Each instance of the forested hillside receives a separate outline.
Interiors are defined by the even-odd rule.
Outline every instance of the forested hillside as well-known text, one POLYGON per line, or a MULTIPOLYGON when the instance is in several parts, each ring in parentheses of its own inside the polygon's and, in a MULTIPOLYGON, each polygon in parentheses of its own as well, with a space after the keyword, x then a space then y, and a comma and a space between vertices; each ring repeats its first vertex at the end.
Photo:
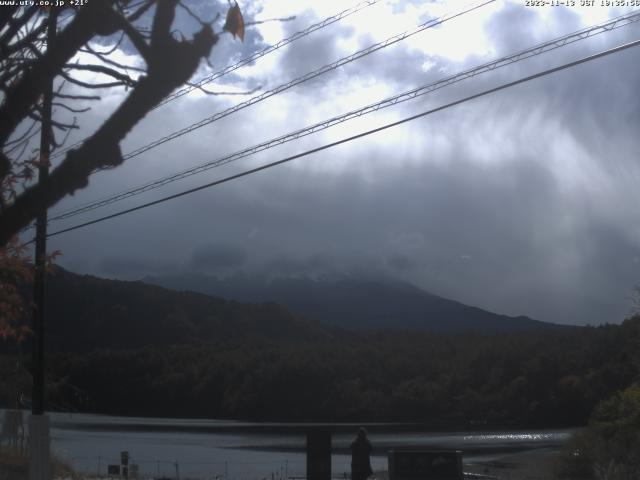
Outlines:
MULTIPOLYGON (((112 414, 274 420, 384 420, 424 422, 436 428, 466 428, 476 425, 501 427, 583 425, 597 402, 638 379, 638 342, 640 338, 640 318, 619 325, 569 331, 493 336, 453 336, 381 332, 310 341, 244 341, 205 345, 153 346, 132 350, 96 350, 86 354, 60 353, 50 356, 50 402, 59 408, 112 414)), ((3 356, 3 372, 15 369, 15 356, 3 356)))
MULTIPOLYGON (((640 316, 618 325, 578 328, 545 328, 532 331, 496 334, 447 334, 385 329, 345 330, 308 321, 275 304, 243 304, 189 292, 178 292, 137 282, 120 282, 73 274, 60 270, 49 284, 48 357, 47 392, 51 409, 130 415, 295 421, 308 420, 356 421, 364 420, 424 422, 432 428, 547 427, 585 424, 593 408, 602 400, 640 379, 640 316)), ((0 405, 13 407, 20 396, 30 396, 28 342, 19 348, 5 344, 0 359, 0 405)))
POLYGON ((142 283, 103 279, 87 275, 79 275, 57 268, 55 274, 50 277, 47 286, 47 330, 48 349, 55 351, 87 351, 99 348, 120 349, 141 347, 147 345, 167 345, 253 339, 251 338, 297 340, 309 339, 328 335, 327 331, 318 325, 308 321, 275 303, 245 304, 191 292, 178 292, 142 283))

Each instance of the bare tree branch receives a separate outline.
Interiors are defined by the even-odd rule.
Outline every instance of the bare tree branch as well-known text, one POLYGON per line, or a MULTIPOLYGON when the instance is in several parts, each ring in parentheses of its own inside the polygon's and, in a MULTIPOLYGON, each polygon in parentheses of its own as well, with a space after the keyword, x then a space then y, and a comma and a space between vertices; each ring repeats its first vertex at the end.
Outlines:
POLYGON ((147 64, 149 64, 149 47, 143 35, 137 30, 125 18, 115 13, 114 20, 130 40, 141 55, 147 64))
MULTIPOLYGON (((60 165, 52 171, 47 181, 27 188, 13 203, 0 213, 0 245, 5 245, 14 233, 27 226, 35 216, 41 202, 50 207, 66 196, 87 185, 89 176, 96 169, 113 167, 121 164, 123 160, 119 143, 138 122, 155 106, 176 88, 186 82, 196 70, 202 58, 207 58, 219 37, 206 25, 189 41, 179 41, 169 35, 177 4, 176 0, 166 0, 158 4, 153 24, 151 44, 147 46, 148 74, 140 80, 120 106, 103 124, 96 133, 77 149, 70 151, 60 165)), ((78 49, 88 42, 76 43, 78 49)), ((117 13, 110 9, 111 16, 118 17, 117 13)))
POLYGON ((7 156, 2 152, 0 152, 0 180, 4 178, 11 170, 12 165, 11 162, 7 156))
POLYGON ((126 20, 130 23, 132 23, 138 20, 144 13, 148 11, 151 6, 157 1, 155 0, 147 0, 137 11, 133 13, 126 17, 126 20))
POLYGON ((258 25, 273 22, 286 22, 295 20, 297 18, 294 14, 293 16, 277 18, 266 19, 262 20, 258 20, 251 22, 245 23, 244 25, 245 27, 258 25))
POLYGON ((0 107, 0 145, 4 143, 26 115, 43 91, 50 79, 57 74, 79 49, 83 45, 87 43, 96 33, 109 31, 105 25, 105 17, 110 17, 109 13, 113 11, 110 5, 112 1, 105 0, 97 2, 90 2, 80 9, 71 24, 57 36, 56 48, 50 50, 29 69, 19 81, 17 85, 8 91, 3 103, 0 107))
POLYGON ((15 151, 20 149, 20 153, 14 155, 16 163, 21 158, 29 144, 31 138, 40 132, 40 128, 34 132, 27 138, 18 143, 11 148, 6 151, 7 154, 13 154, 15 151))
MULTIPOLYGON (((52 126, 62 130, 66 130, 72 128, 79 128, 75 122, 72 124, 63 123, 58 121, 52 120, 50 121, 52 126)), ((43 121, 39 113, 34 112, 30 112, 28 116, 29 117, 39 122, 43 121)))
POLYGON ((18 4, 14 5, 8 5, 1 9, 0 10, 0 32, 7 26, 9 25, 14 15, 18 8, 18 4))
POLYGON ((20 17, 15 19, 11 17, 8 22, 9 27, 7 29, 4 34, 0 35, 0 45, 4 45, 8 44, 9 40, 15 36, 19 30, 25 26, 29 22, 31 18, 39 12, 39 8, 35 6, 31 6, 25 10, 25 13, 20 17))
POLYGON ((90 83, 79 80, 72 77, 66 72, 63 70, 59 72, 62 77, 70 83, 80 86, 84 88, 92 89, 96 89, 109 88, 121 86, 127 86, 127 84, 121 81, 102 83, 90 83))
POLYGON ((0 61, 3 61, 8 58, 11 54, 16 52, 26 47, 37 39, 39 35, 46 31, 47 26, 46 22, 41 22, 37 27, 33 29, 26 35, 17 41, 7 45, 4 48, 0 49, 0 61))
POLYGON ((140 72, 146 72, 146 69, 138 67, 127 65, 122 64, 111 59, 106 55, 96 51, 91 47, 87 45, 86 47, 81 49, 81 51, 92 54, 100 60, 105 63, 113 66, 120 69, 126 70, 130 70, 140 72))
MULTIPOLYGON (((103 55, 109 55, 115 52, 120 46, 124 38, 124 32, 121 32, 121 33, 117 42, 108 49, 107 51, 103 52, 95 52, 103 55)), ((84 48, 89 48, 89 44, 88 44, 84 46, 86 47, 84 48)))
MULTIPOLYGON (((55 135, 52 135, 52 136, 53 142, 52 140, 53 145, 52 145, 54 149, 58 148, 65 144, 71 132, 71 129, 68 129, 66 132, 64 137, 61 142, 57 142, 55 139, 55 135)), ((73 124, 77 125, 76 121, 76 117, 74 117, 73 124)))
POLYGON ((88 111, 92 109, 89 107, 83 108, 81 109, 73 108, 65 104, 58 102, 54 102, 53 101, 52 106, 62 108, 73 113, 83 113, 88 111))
POLYGON ((54 93, 54 97, 63 99, 80 100, 100 100, 101 98, 100 96, 90 95, 75 95, 58 93, 54 93))
POLYGON ((258 86, 251 90, 247 91, 238 92, 226 91, 214 91, 206 89, 203 85, 196 84, 191 82, 186 82, 187 85, 199 90, 204 93, 208 95, 216 96, 221 95, 249 95, 253 94, 258 91, 261 90, 262 86, 258 86))
POLYGON ((183 1, 179 1, 178 3, 180 7, 186 11, 189 16, 190 16, 198 22, 201 26, 206 25, 211 25, 214 23, 215 19, 209 22, 205 22, 188 7, 183 1))
POLYGON ((18 137, 5 143, 4 147, 6 148, 7 147, 19 142, 23 140, 33 131, 34 127, 38 125, 38 121, 34 120, 24 133, 18 137))
POLYGON ((137 82, 128 75, 117 71, 111 68, 104 66, 100 65, 82 64, 67 64, 65 67, 66 70, 73 70, 90 71, 103 74, 111 77, 130 87, 134 86, 137 82))

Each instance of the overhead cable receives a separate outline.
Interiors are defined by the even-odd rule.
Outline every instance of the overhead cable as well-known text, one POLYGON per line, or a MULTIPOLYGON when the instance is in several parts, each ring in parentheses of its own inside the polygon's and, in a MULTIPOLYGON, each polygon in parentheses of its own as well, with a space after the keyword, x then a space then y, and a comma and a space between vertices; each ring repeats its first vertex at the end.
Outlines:
POLYGON ((252 146, 185 170, 92 202, 73 208, 51 217, 50 221, 61 220, 105 206, 163 186, 173 182, 235 161, 323 130, 352 119, 392 106, 408 101, 475 76, 545 53, 589 37, 640 21, 640 10, 537 45, 453 75, 348 112, 252 146))
POLYGON ((156 205, 202 190, 223 184, 303 157, 376 133, 386 130, 475 99, 545 76, 606 56, 640 45, 640 39, 620 46, 604 51, 549 69, 498 86, 463 98, 400 120, 333 142, 243 172, 168 196, 131 208, 124 210, 48 234, 47 238, 82 228, 156 205))
POLYGON ((305 29, 297 32, 292 35, 249 56, 242 59, 233 65, 226 67, 203 78, 194 84, 186 86, 170 95, 154 108, 157 108, 176 99, 221 77, 255 61, 264 56, 314 32, 330 25, 359 11, 383 0, 365 0, 348 9, 344 10, 317 23, 311 25, 305 29))
MULTIPOLYGON (((293 87, 304 83, 368 55, 397 43, 430 28, 440 25, 447 21, 475 10, 481 7, 496 1, 497 0, 483 0, 454 13, 449 13, 435 19, 430 20, 413 29, 395 35, 375 44, 369 46, 343 58, 280 85, 270 90, 264 92, 234 106, 221 111, 177 131, 171 133, 123 155, 124 160, 130 159, 165 143, 176 139, 255 104, 286 91, 293 87)), ((73 145, 60 151, 60 155, 77 145, 73 145)))
MULTIPOLYGON (((184 87, 178 90, 167 97, 152 109, 158 108, 192 91, 218 79, 275 51, 318 30, 324 28, 366 8, 376 4, 384 0, 365 0, 348 9, 342 11, 310 26, 259 51, 205 77, 193 84, 184 87)), ((58 151, 53 157, 53 159, 82 144, 87 139, 83 139, 67 147, 58 151)))

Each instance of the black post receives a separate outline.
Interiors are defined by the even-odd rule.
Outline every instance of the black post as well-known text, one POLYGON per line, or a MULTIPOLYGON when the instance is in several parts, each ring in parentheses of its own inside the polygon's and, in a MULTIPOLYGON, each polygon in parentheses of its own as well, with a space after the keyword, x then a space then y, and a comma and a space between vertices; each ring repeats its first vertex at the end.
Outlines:
MULTIPOLYGON (((44 349, 45 341, 44 337, 45 297, 46 246, 47 226, 47 208, 43 198, 36 221, 34 295, 33 331, 32 372, 33 377, 32 410, 32 415, 42 415, 44 411, 44 349)), ((40 184, 48 183, 49 173, 49 158, 52 140, 52 128, 51 124, 53 92, 53 77, 43 94, 40 148, 39 175, 38 180, 40 184)), ((56 37, 57 21, 57 8, 51 7, 49 11, 47 30, 47 50, 51 49, 56 37)))
POLYGON ((307 431, 307 454, 306 463, 307 469, 306 476, 307 480, 331 480, 331 431, 322 428, 318 428, 307 431))
MULTIPOLYGON (((50 462, 49 418, 44 413, 45 409, 44 400, 44 362, 45 340, 44 333, 45 311, 45 276, 46 262, 47 208, 43 198, 36 220, 35 268, 34 285, 32 376, 33 380, 32 403, 32 413, 29 424, 29 480, 51 480, 50 462)), ((48 184, 49 170, 49 159, 52 141, 52 122, 53 78, 43 93, 39 169, 39 184, 48 184)), ((51 49, 55 41, 57 25, 57 11, 55 7, 50 7, 47 22, 47 50, 51 49)))

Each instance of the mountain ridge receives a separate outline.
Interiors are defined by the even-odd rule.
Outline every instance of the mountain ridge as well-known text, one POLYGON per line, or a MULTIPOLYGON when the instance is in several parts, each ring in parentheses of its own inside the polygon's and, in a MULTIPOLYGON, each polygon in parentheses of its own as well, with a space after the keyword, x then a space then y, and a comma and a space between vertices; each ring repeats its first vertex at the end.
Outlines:
POLYGON ((142 281, 171 289, 193 291, 243 302, 255 302, 274 301, 307 318, 329 325, 349 329, 393 329, 427 331, 435 333, 486 333, 491 334, 517 332, 542 328, 562 328, 566 326, 539 321, 522 315, 514 317, 495 313, 427 292, 412 284, 391 279, 362 279, 351 276, 338 276, 318 278, 300 277, 249 277, 244 275, 222 278, 200 273, 144 277, 142 281))
POLYGON ((307 340, 332 336, 329 330, 290 311, 285 307, 272 302, 244 304, 195 292, 180 292, 141 282, 106 279, 93 276, 76 274, 58 267, 47 279, 46 299, 47 309, 47 346, 54 351, 85 351, 97 348, 137 348, 148 345, 164 345, 242 341, 253 339, 278 340, 307 340))

